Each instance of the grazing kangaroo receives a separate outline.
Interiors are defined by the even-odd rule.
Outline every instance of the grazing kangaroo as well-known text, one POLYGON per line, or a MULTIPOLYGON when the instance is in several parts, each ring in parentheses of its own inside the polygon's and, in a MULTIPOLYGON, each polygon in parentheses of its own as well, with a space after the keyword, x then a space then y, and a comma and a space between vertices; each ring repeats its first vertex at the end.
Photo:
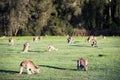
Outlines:
POLYGON ((33 39, 33 41, 36 41, 40 40, 40 36, 35 36, 33 39))
POLYGON ((91 44, 92 47, 98 47, 97 42, 96 40, 92 42, 94 43, 91 44))
POLYGON ((96 40, 96 37, 94 36, 89 36, 85 41, 85 42, 89 42, 93 40, 96 40))
POLYGON ((48 45, 48 51, 53 51, 51 50, 58 51, 58 48, 56 48, 52 45, 50 45, 52 44, 48 45))
POLYGON ((20 70, 19 74, 22 74, 24 68, 27 69, 27 74, 34 74, 36 71, 36 73, 40 73, 40 68, 35 66, 36 65, 32 62, 34 61, 29 60, 25 60, 21 62, 20 65, 20 70))

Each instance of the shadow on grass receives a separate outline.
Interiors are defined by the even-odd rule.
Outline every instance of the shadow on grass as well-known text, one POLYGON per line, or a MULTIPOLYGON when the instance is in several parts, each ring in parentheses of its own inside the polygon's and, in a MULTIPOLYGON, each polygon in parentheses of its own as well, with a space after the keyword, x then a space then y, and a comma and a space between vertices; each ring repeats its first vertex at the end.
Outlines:
POLYGON ((47 50, 42 51, 38 51, 28 50, 28 52, 32 52, 41 53, 47 52, 47 50))
POLYGON ((6 43, 7 44, 1 43, 0 44, 1 45, 5 45, 10 46, 10 45, 6 43))
POLYGON ((40 65, 38 66, 45 67, 51 68, 55 69, 64 70, 77 71, 77 69, 71 69, 58 67, 54 66, 44 65, 40 65))
POLYGON ((83 48, 87 47, 85 48, 92 48, 101 49, 103 49, 98 46, 98 47, 87 46, 85 45, 71 45, 69 46, 81 47, 85 47, 83 48))
POLYGON ((75 44, 77 45, 71 45, 69 46, 81 47, 90 47, 92 46, 81 45, 75 44))
POLYGON ((13 74, 20 73, 18 71, 14 71, 8 70, 0 70, 0 73, 9 73, 13 74))
POLYGON ((75 43, 80 43, 80 41, 75 41, 72 43, 77 44, 75 43))

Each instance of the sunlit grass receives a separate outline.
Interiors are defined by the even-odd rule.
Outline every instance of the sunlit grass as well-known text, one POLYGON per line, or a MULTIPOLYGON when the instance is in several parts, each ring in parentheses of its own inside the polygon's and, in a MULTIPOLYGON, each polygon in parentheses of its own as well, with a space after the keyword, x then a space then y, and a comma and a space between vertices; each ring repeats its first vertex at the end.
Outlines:
POLYGON ((97 37, 98 43, 98 48, 95 48, 91 47, 91 43, 85 43, 85 41, 86 37, 75 37, 75 42, 71 44, 68 44, 65 36, 48 36, 42 37, 42 39, 41 40, 37 42, 33 42, 32 39, 34 37, 30 36, 26 36, 24 37, 13 37, 15 41, 14 45, 12 46, 8 45, 8 39, 9 37, 4 38, 6 39, 0 39, 0 80, 9 80, 7 79, 16 80, 62 80, 119 80, 120 76, 119 73, 120 75, 120 59, 120 37, 107 37, 106 39, 100 38, 102 37, 97 37), (40 67, 41 67, 41 72, 40 74, 36 74, 30 75, 26 74, 26 70, 24 70, 24 73, 20 75, 19 72, 19 64, 23 59, 28 59, 33 60, 34 63, 40 67), (76 60, 81 57, 83 57, 88 59, 88 71, 80 71, 76 70, 76 60), (26 53, 22 53, 23 45, 25 42, 29 42, 30 43, 30 47, 28 52, 26 53), (49 44, 53 44, 60 50, 56 51, 52 51, 50 52, 46 51, 49 44))

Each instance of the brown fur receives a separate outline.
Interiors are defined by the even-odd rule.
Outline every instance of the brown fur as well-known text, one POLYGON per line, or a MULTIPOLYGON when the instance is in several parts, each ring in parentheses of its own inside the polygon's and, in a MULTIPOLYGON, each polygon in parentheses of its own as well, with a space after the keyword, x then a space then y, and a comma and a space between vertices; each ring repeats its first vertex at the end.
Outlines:
POLYGON ((96 39, 95 42, 94 40, 91 46, 94 47, 98 47, 97 43, 96 39))
POLYGON ((97 39, 96 38, 95 36, 89 36, 86 40, 86 42, 89 42, 93 40, 93 41, 97 39))
POLYGON ((74 42, 74 38, 71 36, 70 35, 67 39, 67 42, 70 43, 74 42))
POLYGON ((36 65, 32 62, 34 61, 29 60, 25 60, 21 62, 20 65, 20 70, 19 74, 22 74, 24 68, 27 69, 27 74, 34 74, 36 71, 36 73, 40 73, 40 68, 35 66, 36 65))
POLYGON ((106 39, 105 35, 104 37, 103 35, 103 39, 106 39))
POLYGON ((53 51, 58 51, 58 48, 57 48, 51 44, 49 45, 48 46, 48 51, 50 51, 55 50, 53 51))
POLYGON ((26 42, 23 46, 23 52, 28 52, 29 46, 30 46, 28 42, 26 42))
POLYGON ((40 40, 40 36, 35 36, 33 39, 33 41, 36 41, 40 40))
POLYGON ((14 44, 14 39, 13 38, 9 38, 9 44, 12 45, 14 44))
POLYGON ((86 71, 88 70, 88 63, 87 59, 81 58, 78 60, 77 61, 77 68, 78 70, 83 69, 86 71))

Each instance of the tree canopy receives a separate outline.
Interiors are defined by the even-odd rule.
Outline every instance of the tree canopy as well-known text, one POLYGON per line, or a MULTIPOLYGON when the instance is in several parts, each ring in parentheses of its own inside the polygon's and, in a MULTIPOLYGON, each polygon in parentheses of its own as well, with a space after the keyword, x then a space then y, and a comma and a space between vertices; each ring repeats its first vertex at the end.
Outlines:
POLYGON ((81 36, 93 34, 91 35, 120 35, 120 0, 0 0, 0 35, 13 36, 17 36, 34 35, 32 36, 39 35, 77 35, 77 36, 81 35, 81 36))

